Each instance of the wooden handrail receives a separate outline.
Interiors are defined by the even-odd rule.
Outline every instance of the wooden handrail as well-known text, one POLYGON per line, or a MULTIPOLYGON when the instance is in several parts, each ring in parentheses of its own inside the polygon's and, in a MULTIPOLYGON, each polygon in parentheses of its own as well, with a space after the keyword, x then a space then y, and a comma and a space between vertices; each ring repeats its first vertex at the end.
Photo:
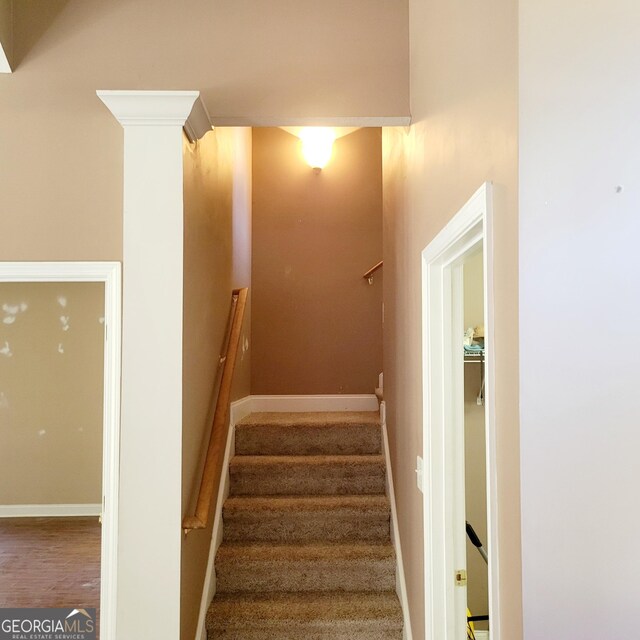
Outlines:
POLYGON ((369 281, 369 284, 373 284, 373 274, 379 269, 383 267, 383 261, 381 261, 375 265, 364 274, 363 277, 369 281))
POLYGON ((220 359, 223 369, 204 468, 194 515, 185 517, 182 524, 185 534, 194 529, 201 529, 206 528, 209 518, 213 498, 218 492, 228 433, 228 428, 231 390, 236 359, 240 341, 244 314, 248 292, 247 288, 233 290, 229 326, 220 359))

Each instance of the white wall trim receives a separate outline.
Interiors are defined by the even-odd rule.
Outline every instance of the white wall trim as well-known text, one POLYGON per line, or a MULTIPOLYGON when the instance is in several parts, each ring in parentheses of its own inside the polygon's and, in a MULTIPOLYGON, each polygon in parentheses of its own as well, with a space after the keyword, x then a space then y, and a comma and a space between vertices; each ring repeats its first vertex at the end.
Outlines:
POLYGON ((409 126, 411 122, 411 116, 379 116, 357 117, 350 116, 340 117, 322 117, 324 116, 290 118, 263 116, 254 117, 248 116, 243 117, 225 116, 213 114, 211 118, 213 125, 219 126, 281 127, 286 126, 292 127, 315 126, 338 127, 372 127, 395 126, 409 126))
POLYGON ((254 410, 252 406, 252 400, 253 396, 247 396, 243 398, 232 402, 230 408, 230 425, 234 427, 240 421, 250 414, 254 410))
POLYGON ((391 540, 395 551, 396 559, 396 591, 402 608, 404 624, 403 627, 403 640, 413 640, 412 633, 403 558, 400 537, 391 463, 386 419, 385 402, 380 402, 380 411, 382 430, 382 439, 383 453, 385 457, 386 472, 386 494, 390 501, 391 515, 391 540))
MULTIPOLYGON (((116 640, 116 615, 118 590, 119 506, 120 474, 120 400, 121 378, 121 320, 121 264, 116 262, 0 262, 0 282, 104 282, 104 308, 105 326, 102 482, 103 503, 102 508, 101 563, 101 613, 100 636, 105 640, 116 640)), ((76 505, 57 505, 67 507, 76 505)), ((96 513, 100 513, 99 505, 96 513)))
POLYGON ((66 517, 89 516, 100 516, 102 511, 102 506, 99 502, 95 504, 50 504, 28 505, 0 505, 0 518, 44 517, 66 517))
POLYGON ((364 394, 342 395, 253 395, 249 397, 252 412, 310 412, 333 411, 379 411, 379 404, 375 394, 364 394))
POLYGON ((0 73, 12 73, 12 67, 14 48, 14 0, 0 0, 0 73))
POLYGON ((2 43, 0 41, 0 73, 12 73, 12 69, 7 56, 3 47, 2 43))
MULTIPOLYGON (((246 397, 231 403, 229 429, 222 468, 221 479, 216 503, 210 548, 204 582, 196 634, 196 640, 206 640, 207 633, 205 623, 207 611, 216 591, 215 562, 216 555, 223 538, 222 510, 224 502, 229 494, 229 464, 231 459, 235 454, 235 426, 238 422, 251 413, 251 396, 246 397)), ((191 535, 198 535, 195 531, 191 535)))
POLYGON ((143 91, 99 90, 97 95, 123 126, 182 126, 191 143, 201 138, 213 128, 209 114, 202 100, 198 91, 143 91))
POLYGON ((0 262, 0 282, 108 282, 112 280, 119 280, 120 274, 120 263, 116 262, 58 262, 37 261, 33 262, 0 262))
POLYGON ((184 125, 184 130, 190 142, 192 143, 201 138, 213 129, 210 116, 201 97, 198 97, 195 101, 192 109, 184 125))
POLYGON ((456 465, 452 428, 444 428, 457 422, 455 404, 457 377, 455 350, 462 339, 452 335, 452 323, 447 315, 455 312, 451 294, 458 276, 456 268, 480 243, 484 242, 485 338, 488 345, 485 370, 485 409, 487 470, 489 573, 489 607, 492 640, 500 640, 498 515, 497 486, 494 367, 495 360, 493 270, 492 211, 491 183, 484 183, 447 225, 422 252, 423 412, 423 452, 425 467, 424 526, 425 562, 425 614, 428 627, 426 635, 444 640, 456 638, 454 630, 463 623, 458 619, 462 593, 453 586, 453 562, 462 563, 457 568, 465 567, 464 540, 460 547, 460 532, 452 530, 459 515, 455 512, 457 484, 452 471, 456 465))
POLYGON ((97 94, 100 99, 123 126, 172 126, 183 127, 192 110, 194 103, 199 96, 199 91, 139 91, 117 90, 97 90, 97 94))

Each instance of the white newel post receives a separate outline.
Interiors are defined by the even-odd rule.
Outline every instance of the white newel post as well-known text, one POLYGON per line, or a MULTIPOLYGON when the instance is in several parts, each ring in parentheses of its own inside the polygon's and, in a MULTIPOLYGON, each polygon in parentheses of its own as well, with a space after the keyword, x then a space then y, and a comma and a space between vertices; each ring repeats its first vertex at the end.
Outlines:
POLYGON ((182 128, 198 96, 198 92, 98 91, 98 95, 124 128, 123 301, 121 447, 116 631, 118 640, 178 640, 180 633, 181 489, 182 444, 182 329, 183 307, 183 185, 182 128))

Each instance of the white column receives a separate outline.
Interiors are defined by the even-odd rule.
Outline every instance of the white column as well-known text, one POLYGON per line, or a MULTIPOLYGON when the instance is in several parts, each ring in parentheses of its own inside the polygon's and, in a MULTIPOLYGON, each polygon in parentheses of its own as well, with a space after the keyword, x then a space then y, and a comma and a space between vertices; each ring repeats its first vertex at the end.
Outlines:
POLYGON ((119 640, 150 638, 157 640, 178 640, 180 632, 181 467, 182 463, 182 325, 183 303, 183 196, 182 129, 199 92, 99 91, 98 95, 124 128, 123 307, 122 402, 116 635, 119 640))

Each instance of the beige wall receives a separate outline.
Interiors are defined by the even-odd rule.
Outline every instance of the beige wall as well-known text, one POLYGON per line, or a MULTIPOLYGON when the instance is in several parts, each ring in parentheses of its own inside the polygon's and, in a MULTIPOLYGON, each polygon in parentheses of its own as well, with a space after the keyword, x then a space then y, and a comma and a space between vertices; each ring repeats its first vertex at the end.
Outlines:
POLYGON ((327 117, 408 115, 408 86, 407 9, 405 0, 352 0, 346 8, 342 0, 318 3, 311 0, 241 0, 231 1, 115 0, 21 0, 15 3, 15 74, 0 74, 0 209, 2 216, 0 255, 3 259, 121 259, 122 247, 122 130, 95 95, 96 89, 199 89, 212 116, 272 119, 284 124, 300 117, 327 117))
POLYGON ((103 339, 104 287, 102 283, 6 283, 0 283, 0 448, 0 504, 101 504, 104 343, 103 339))
MULTIPOLYGON (((481 385, 481 367, 478 360, 464 364, 465 480, 465 507, 466 517, 487 548, 487 527, 486 457, 485 422, 484 418, 485 406, 476 404, 481 385)), ((464 328, 484 325, 484 308, 483 253, 479 252, 465 260, 463 268, 464 310, 464 328)), ((467 538, 468 606, 474 615, 488 614, 488 579, 487 566, 475 547, 467 538)), ((477 623, 476 628, 486 628, 485 623, 477 623)))
POLYGON ((414 460, 422 453, 420 252, 486 179, 494 182, 495 218, 496 410, 499 475, 502 637, 515 640, 521 637, 518 399, 517 164, 517 33, 517 4, 508 0, 489 0, 481 4, 442 0, 411 0, 410 5, 411 70, 411 110, 414 124, 410 128, 383 131, 384 202, 385 318, 384 367, 391 453, 414 637, 424 638, 422 496, 415 485, 414 460))
POLYGON ((640 383, 634 333, 640 311, 640 261, 638 257, 640 172, 640 85, 638 79, 640 4, 634 0, 553 3, 549 0, 520 0, 520 208, 521 418, 523 573, 525 636, 528 640, 556 638, 620 638, 638 634, 638 588, 624 578, 640 573, 638 489, 640 437, 638 407, 640 383))
POLYGON ((331 162, 318 174, 302 158, 299 139, 278 128, 254 129, 253 178, 254 182, 253 235, 253 305, 252 326, 253 344, 251 390, 253 394, 302 394, 373 393, 382 364, 381 274, 377 274, 374 285, 370 286, 361 275, 382 258, 381 170, 381 134, 379 129, 362 129, 336 140, 331 162))
MULTIPOLYGON (((251 154, 251 129, 217 128, 194 145, 184 142, 184 323, 183 354, 183 513, 193 509, 201 478, 203 459, 208 442, 216 395, 217 366, 231 305, 231 292, 234 287, 250 286, 251 154)), ((206 530, 194 531, 182 540, 181 637, 185 640, 194 640, 211 538, 212 516, 206 530)), ((234 392, 234 398, 248 396, 250 366, 249 353, 250 307, 247 311, 242 339, 243 347, 237 363, 234 392)))

